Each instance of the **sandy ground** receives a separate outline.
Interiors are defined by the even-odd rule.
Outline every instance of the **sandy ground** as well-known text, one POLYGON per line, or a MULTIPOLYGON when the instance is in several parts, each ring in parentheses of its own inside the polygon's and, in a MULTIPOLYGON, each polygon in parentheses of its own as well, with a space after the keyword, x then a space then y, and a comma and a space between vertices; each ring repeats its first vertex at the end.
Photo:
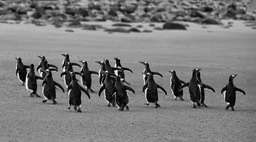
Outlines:
MULTIPOLYGON (((51 26, 43 27, 37 27, 33 25, 13 24, 14 25, 0 24, 0 66, 0 91, 0 142, 71 142, 87 141, 92 142, 102 142, 121 141, 130 142, 143 141, 152 142, 157 141, 161 142, 170 141, 174 142, 209 141, 241 141, 252 142, 256 140, 256 70, 256 31, 244 26, 243 22, 237 21, 231 29, 214 26, 208 26, 204 29, 201 25, 190 24, 187 31, 153 31, 153 33, 132 33, 128 34, 118 33, 111 34, 101 31, 86 31, 75 28, 73 33, 65 32, 65 28, 57 29, 51 26), (91 93, 90 101, 86 95, 82 94, 82 114, 67 109, 68 103, 67 93, 57 92, 57 105, 53 105, 49 102, 43 105, 40 98, 30 98, 29 94, 15 76, 16 56, 22 57, 24 64, 32 64, 38 65, 39 61, 38 55, 45 55, 49 62, 56 65, 60 68, 63 58, 62 53, 69 53, 72 61, 87 60, 90 70, 98 71, 99 67, 94 61, 106 58, 114 65, 114 57, 120 57, 123 66, 131 68, 134 73, 126 72, 126 80, 132 84, 136 94, 129 93, 130 111, 121 112, 114 108, 108 108, 103 96, 99 98, 97 94, 100 87, 97 76, 93 76, 93 83, 92 87, 97 93, 91 93), (191 73, 193 68, 202 68, 202 81, 215 88, 216 93, 206 92, 206 103, 210 108, 203 108, 193 109, 189 98, 188 89, 185 89, 184 97, 185 101, 175 101, 170 91, 169 82, 170 75, 169 70, 174 69, 182 80, 187 81, 191 78, 191 73), (138 61, 148 61, 153 71, 157 71, 163 74, 164 78, 155 77, 156 82, 165 88, 168 93, 167 97, 159 90, 159 103, 162 107, 157 109, 152 105, 144 107, 145 99, 142 90, 143 82, 141 73, 144 67, 138 61), (234 82, 236 86, 245 90, 247 96, 237 93, 237 103, 234 112, 225 110, 225 103, 219 91, 228 83, 228 77, 232 74, 238 74, 234 82)), ((59 72, 53 74, 55 80, 65 86, 59 72)), ((39 85, 38 92, 41 96, 41 81, 37 81, 39 85)), ((147 28, 148 24, 142 24, 147 28)))

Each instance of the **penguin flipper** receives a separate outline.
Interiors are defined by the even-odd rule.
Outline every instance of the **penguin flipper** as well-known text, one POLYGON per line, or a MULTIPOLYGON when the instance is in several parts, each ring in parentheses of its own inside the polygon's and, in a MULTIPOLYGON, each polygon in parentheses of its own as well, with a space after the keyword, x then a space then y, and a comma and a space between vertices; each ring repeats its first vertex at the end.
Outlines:
POLYGON ((19 68, 16 68, 16 77, 18 73, 19 72, 19 68))
POLYGON ((36 80, 37 79, 43 80, 43 78, 39 76, 36 76, 36 80))
POLYGON ((98 75, 98 72, 94 71, 90 71, 90 74, 93 74, 98 75))
POLYGON ((61 77, 66 74, 66 72, 62 72, 60 76, 61 77))
POLYGON ((71 64, 72 66, 76 66, 81 67, 81 65, 77 63, 72 62, 71 64))
POLYGON ((24 65, 24 66, 26 69, 31 67, 28 65, 24 65))
POLYGON ((87 92, 89 91, 87 91, 82 87, 79 85, 79 86, 81 90, 82 91, 87 95, 90 100, 90 94, 87 92))
POLYGON ((37 71, 42 67, 41 64, 39 64, 36 69, 37 71))
POLYGON ((221 95, 226 89, 227 91, 227 89, 226 85, 225 87, 221 89, 221 95))
POLYGON ((156 83, 157 87, 157 88, 161 89, 165 94, 166 96, 167 94, 167 93, 165 89, 161 86, 157 84, 156 83))
POLYGON ((52 67, 58 70, 58 67, 52 64, 48 64, 50 68, 51 67, 52 67))
POLYGON ((203 83, 203 87, 208 89, 215 93, 214 87, 213 89, 211 86, 204 84, 203 83))
POLYGON ((126 70, 131 72, 132 73, 134 72, 130 69, 125 67, 122 67, 123 70, 126 70))
POLYGON ((163 78, 163 75, 157 72, 152 72, 153 75, 157 75, 163 78))
POLYGON ((182 84, 186 84, 186 82, 184 82, 184 81, 179 79, 182 84))
POLYGON ((65 91, 63 87, 58 83, 54 81, 54 83, 55 87, 62 91, 64 94, 65 91))
POLYGON ((147 83, 143 86, 142 91, 145 92, 145 90, 148 86, 147 83))
POLYGON ((67 91, 68 92, 70 92, 68 91, 72 89, 72 84, 71 86, 72 83, 68 86, 67 91))
POLYGON ((235 90, 244 94, 245 95, 246 95, 245 91, 241 89, 236 87, 235 90))
POLYGON ((99 98, 102 92, 105 88, 105 84, 103 84, 100 89, 98 93, 99 96, 99 98))
POLYGON ((126 86, 125 85, 125 89, 131 91, 134 95, 135 93, 134 89, 130 88, 132 87, 126 86))
POLYGON ((179 87, 178 92, 182 91, 181 90, 189 85, 189 83, 185 83, 185 84, 179 87))

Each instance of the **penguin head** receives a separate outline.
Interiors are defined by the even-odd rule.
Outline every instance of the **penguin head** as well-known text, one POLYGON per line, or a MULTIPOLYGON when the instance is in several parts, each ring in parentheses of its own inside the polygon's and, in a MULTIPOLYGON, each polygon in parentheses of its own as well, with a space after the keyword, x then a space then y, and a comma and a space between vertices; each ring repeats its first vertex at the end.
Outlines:
POLYGON ((146 66, 150 65, 147 63, 149 62, 144 61, 140 61, 140 63, 146 66))
POLYGON ((176 75, 176 71, 175 70, 170 70, 169 72, 173 74, 171 75, 176 75))
POLYGON ((193 69, 192 74, 192 76, 196 77, 198 73, 201 69, 195 68, 197 69, 193 69))
POLYGON ((117 57, 113 58, 117 61, 116 62, 120 63, 120 58, 117 57))
POLYGON ((238 75, 236 74, 232 74, 234 75, 230 75, 229 80, 229 82, 233 82, 233 79, 238 75))
POLYGON ((19 62, 22 62, 21 58, 19 57, 14 58, 19 62))
POLYGON ((68 59, 69 59, 69 54, 67 53, 63 54, 60 54, 63 56, 68 59))
POLYGON ((87 61, 83 60, 85 61, 80 61, 83 65, 87 67, 88 63, 87 65, 87 61))
POLYGON ((45 61, 46 57, 45 59, 45 56, 41 55, 42 56, 37 56, 43 61, 45 61))
POLYGON ((103 65, 104 62, 102 61, 94 61, 97 63, 101 65, 103 65))
POLYGON ((30 70, 34 70, 34 64, 31 64, 30 66, 30 70))

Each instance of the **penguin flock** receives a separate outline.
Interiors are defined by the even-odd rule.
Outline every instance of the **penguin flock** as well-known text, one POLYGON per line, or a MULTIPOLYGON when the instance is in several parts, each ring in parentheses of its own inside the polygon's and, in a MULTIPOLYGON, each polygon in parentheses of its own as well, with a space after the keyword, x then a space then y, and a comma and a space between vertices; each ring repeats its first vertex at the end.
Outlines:
MULTIPOLYGON (((96 93, 92 88, 92 75, 98 75, 100 87, 97 95, 100 97, 103 92, 108 107, 117 107, 120 111, 129 110, 129 99, 127 91, 135 94, 135 90, 130 85, 132 84, 125 80, 125 71, 134 72, 130 69, 122 66, 119 58, 114 58, 115 62, 115 66, 111 66, 108 59, 104 59, 101 61, 94 61, 100 65, 100 68, 98 72, 89 70, 87 61, 79 61, 82 65, 70 61, 69 54, 65 53, 66 54, 61 54, 64 58, 62 64, 62 71, 60 75, 63 79, 69 99, 69 104, 68 109, 74 108, 75 111, 82 112, 81 107, 81 96, 82 92, 86 94, 90 100, 90 93, 96 93), (73 67, 78 67, 81 71, 74 71, 73 67), (76 78, 80 75, 80 81, 76 78)), ((45 56, 37 56, 41 59, 36 69, 40 76, 36 76, 34 64, 27 65, 23 64, 21 57, 16 58, 17 62, 16 67, 16 75, 19 81, 25 86, 27 91, 31 92, 30 97, 35 97, 42 98, 37 92, 37 80, 42 80, 42 94, 43 98, 42 103, 46 103, 49 99, 54 104, 56 104, 56 89, 61 90, 64 94, 65 89, 57 82, 53 79, 52 71, 58 72, 58 67, 49 63, 45 56)), ((193 69, 191 78, 189 82, 182 81, 177 75, 175 70, 168 71, 171 73, 170 82, 170 89, 174 97, 174 99, 184 101, 183 96, 183 89, 188 86, 188 89, 193 108, 202 107, 208 107, 205 103, 205 88, 215 93, 214 88, 202 82, 200 72, 201 69, 193 69)), ((142 74, 144 84, 143 85, 142 90, 145 94, 146 105, 153 103, 157 109, 160 105, 158 103, 158 88, 167 96, 167 91, 154 80, 155 75, 162 77, 164 76, 160 73, 151 70, 148 62, 140 61, 140 63, 145 66, 142 74)), ((224 100, 227 104, 226 109, 227 111, 230 107, 233 112, 236 100, 236 91, 246 94, 243 90, 234 85, 233 81, 237 74, 234 75, 230 75, 228 83, 225 87, 221 89, 221 94, 224 94, 224 100)))

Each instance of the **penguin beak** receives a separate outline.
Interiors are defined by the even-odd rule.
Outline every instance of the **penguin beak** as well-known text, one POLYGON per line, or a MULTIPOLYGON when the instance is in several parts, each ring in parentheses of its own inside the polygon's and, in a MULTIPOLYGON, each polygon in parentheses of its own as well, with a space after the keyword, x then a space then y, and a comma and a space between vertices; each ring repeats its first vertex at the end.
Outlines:
POLYGON ((146 62, 140 61, 141 64, 146 65, 146 62))
POLYGON ((84 61, 79 61, 83 64, 84 64, 84 61))
POLYGON ((16 60, 18 60, 18 57, 15 57, 16 60))
POLYGON ((66 57, 66 54, 60 54, 65 57, 66 57))
POLYGON ((168 71, 171 73, 173 73, 173 70, 170 70, 172 71, 168 71))

